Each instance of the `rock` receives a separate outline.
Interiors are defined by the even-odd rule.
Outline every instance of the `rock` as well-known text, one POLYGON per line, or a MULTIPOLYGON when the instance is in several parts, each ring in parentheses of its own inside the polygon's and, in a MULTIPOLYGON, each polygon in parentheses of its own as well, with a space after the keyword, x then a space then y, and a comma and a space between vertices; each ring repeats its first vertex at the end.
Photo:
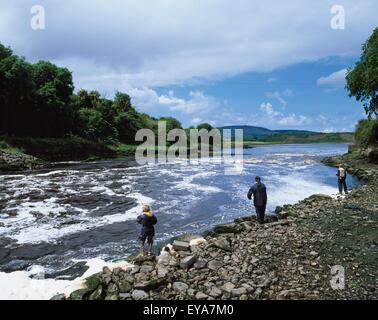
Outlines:
POLYGON ((257 221, 256 220, 256 216, 246 216, 248 217, 243 217, 235 219, 234 222, 234 223, 239 224, 246 222, 248 223, 249 221, 249 223, 257 221))
POLYGON ((220 288, 224 291, 228 293, 231 293, 232 291, 235 287, 236 286, 232 283, 228 282, 226 283, 220 288))
POLYGON ((198 270, 201 269, 205 268, 207 264, 208 263, 204 260, 200 259, 201 260, 196 261, 193 266, 194 268, 198 270))
POLYGON ((188 269, 192 267, 193 265, 197 260, 198 259, 194 256, 189 256, 187 257, 186 257, 180 261, 180 267, 183 269, 188 269))
POLYGON ((149 255, 143 256, 138 255, 135 259, 132 260, 132 261, 135 265, 139 265, 139 266, 145 263, 146 262, 154 262, 156 261, 156 257, 152 255, 153 256, 147 256, 149 255))
POLYGON ((130 272, 131 275, 133 275, 139 272, 140 268, 139 266, 136 266, 132 268, 130 272))
POLYGON ((141 300, 148 299, 149 297, 149 296, 145 291, 141 290, 134 290, 131 295, 131 297, 135 300, 141 300))
POLYGON ((175 240, 172 245, 174 250, 177 251, 189 251, 190 249, 190 243, 188 242, 181 241, 175 240))
POLYGON ((86 300, 86 299, 90 294, 91 292, 92 291, 87 288, 83 288, 85 289, 80 289, 75 291, 70 294, 69 300, 86 300))
POLYGON ((165 277, 169 272, 167 268, 163 266, 159 265, 157 268, 157 273, 158 277, 165 277))
POLYGON ((216 271, 223 266, 223 262, 217 260, 213 260, 208 263, 208 268, 211 270, 216 271))
POLYGON ((246 294, 247 292, 246 288, 242 287, 240 288, 232 289, 231 292, 232 295, 236 297, 240 297, 242 295, 246 294))
POLYGON ((175 291, 182 292, 188 290, 189 286, 185 283, 181 282, 174 282, 172 285, 172 286, 175 291))
POLYGON ((101 284, 101 273, 97 273, 89 277, 85 280, 85 284, 88 289, 93 291, 94 289, 95 291, 100 284, 101 284))
POLYGON ((129 293, 121 293, 120 292, 119 297, 121 300, 125 300, 131 298, 131 294, 129 293))
POLYGON ((266 215, 264 219, 264 222, 267 223, 271 223, 276 222, 278 221, 278 217, 275 215, 266 215))
POLYGON ((212 246, 213 246, 220 249, 225 251, 230 252, 232 251, 230 244, 230 243, 227 239, 223 238, 218 238, 220 239, 217 239, 210 244, 209 247, 212 246))
POLYGON ((210 297, 216 298, 220 297, 222 295, 222 291, 218 288, 214 286, 210 289, 209 295, 212 296, 210 297))
POLYGON ((66 298, 65 294, 58 294, 54 295, 51 299, 50 297, 50 300, 66 300, 66 298))
POLYGON ((134 285, 135 290, 136 289, 148 291, 157 289, 158 288, 165 285, 166 283, 166 279, 162 278, 156 278, 158 279, 153 279, 146 281, 142 281, 134 285))
POLYGON ((154 267, 149 265, 142 265, 139 271, 141 273, 149 273, 153 271, 154 269, 154 267))
POLYGON ((89 296, 89 300, 100 300, 102 299, 103 289, 101 285, 99 285, 97 289, 89 296))
POLYGON ((118 283, 119 292, 122 293, 128 293, 133 289, 133 285, 130 282, 126 281, 122 281, 118 283))
POLYGON ((198 300, 206 300, 208 297, 209 296, 202 292, 197 292, 195 296, 195 299, 198 300))
POLYGON ((242 227, 238 224, 234 223, 232 224, 226 224, 218 225, 214 227, 214 232, 218 234, 229 233, 238 233, 242 232, 242 227))
POLYGON ((356 211, 360 211, 361 209, 358 205, 352 204, 347 204, 343 206, 344 209, 356 211))

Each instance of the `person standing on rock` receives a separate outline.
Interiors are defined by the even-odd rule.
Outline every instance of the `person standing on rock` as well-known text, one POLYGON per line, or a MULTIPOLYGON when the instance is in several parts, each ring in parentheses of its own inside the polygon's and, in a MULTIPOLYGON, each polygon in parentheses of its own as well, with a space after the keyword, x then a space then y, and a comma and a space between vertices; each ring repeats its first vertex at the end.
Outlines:
POLYGON ((339 192, 341 195, 344 189, 345 194, 348 194, 347 183, 346 185, 347 172, 343 164, 340 164, 339 167, 338 171, 336 175, 338 176, 338 182, 339 192))
POLYGON ((265 213, 267 202, 267 197, 266 186, 261 182, 261 178, 257 175, 255 178, 255 183, 250 189, 247 196, 249 200, 251 200, 253 195, 253 199, 257 217, 257 221, 261 224, 263 224, 264 223, 265 213))
POLYGON ((155 215, 151 212, 150 206, 144 204, 143 209, 143 214, 138 216, 137 218, 137 222, 142 225, 141 233, 139 239, 141 243, 140 244, 140 255, 143 256, 144 254, 144 246, 147 239, 148 249, 148 255, 152 255, 152 253, 153 239, 155 235, 155 230, 153 226, 157 224, 157 219, 155 215))

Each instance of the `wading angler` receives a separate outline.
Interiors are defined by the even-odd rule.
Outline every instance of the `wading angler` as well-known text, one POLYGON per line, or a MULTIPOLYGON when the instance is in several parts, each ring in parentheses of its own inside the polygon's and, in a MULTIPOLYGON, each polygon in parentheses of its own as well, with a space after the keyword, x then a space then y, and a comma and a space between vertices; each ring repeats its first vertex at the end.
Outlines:
POLYGON ((215 129, 210 130, 202 129, 192 129, 188 131, 181 129, 174 129, 167 132, 167 125, 165 121, 159 121, 158 124, 157 136, 151 129, 142 129, 137 132, 135 137, 135 141, 143 143, 136 148, 135 159, 139 165, 149 164, 173 162, 179 159, 188 159, 190 164, 199 164, 199 162, 213 162, 221 160, 225 165, 225 174, 229 175, 240 174, 243 169, 243 129, 236 129, 232 137, 232 130, 228 129, 221 130, 215 129))

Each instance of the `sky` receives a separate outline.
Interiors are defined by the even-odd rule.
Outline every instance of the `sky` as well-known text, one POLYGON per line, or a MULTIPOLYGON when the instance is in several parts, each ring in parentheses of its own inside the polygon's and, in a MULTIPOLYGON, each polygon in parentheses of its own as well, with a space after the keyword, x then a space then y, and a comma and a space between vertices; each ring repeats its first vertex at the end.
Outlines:
POLYGON ((29 61, 48 60, 73 71, 75 89, 97 90, 105 97, 112 98, 117 90, 128 93, 137 109, 156 117, 171 116, 178 118, 185 127, 205 122, 218 126, 231 125, 253 125, 276 129, 303 129, 323 132, 352 131, 358 119, 365 117, 361 104, 349 97, 345 87, 345 73, 358 61, 362 45, 378 25, 378 1, 374 0, 311 0, 140 0, 59 0, 0 0, 0 42, 12 48, 16 54, 23 56, 29 61), (42 12, 31 10, 37 4, 44 9, 44 27, 35 29, 36 16, 42 12))

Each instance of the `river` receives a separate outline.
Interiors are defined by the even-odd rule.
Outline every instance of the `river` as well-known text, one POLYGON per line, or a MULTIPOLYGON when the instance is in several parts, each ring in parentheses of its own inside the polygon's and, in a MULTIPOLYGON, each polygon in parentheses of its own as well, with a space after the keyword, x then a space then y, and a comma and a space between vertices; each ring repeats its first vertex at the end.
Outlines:
MULTIPOLYGON (((272 145, 246 149, 244 153, 243 172, 237 175, 225 175, 224 164, 220 161, 195 165, 182 161, 172 163, 151 165, 138 165, 131 159, 117 159, 87 163, 73 163, 57 164, 48 169, 24 173, 0 175, 0 271, 8 273, 20 270, 42 270, 47 278, 72 278, 81 274, 80 267, 68 269, 81 261, 99 258, 107 262, 122 259, 136 250, 139 227, 134 219, 141 213, 141 203, 149 203, 159 220, 156 230, 158 244, 172 237, 188 232, 199 234, 215 224, 228 222, 237 217, 253 214, 251 202, 245 196, 256 175, 260 175, 268 189, 268 211, 273 211, 277 205, 293 203, 315 193, 337 194, 337 182, 334 169, 319 163, 323 157, 347 152, 347 144, 304 144, 300 145, 272 145)), ((351 176, 348 181, 350 189, 354 187, 357 182, 351 176)))

